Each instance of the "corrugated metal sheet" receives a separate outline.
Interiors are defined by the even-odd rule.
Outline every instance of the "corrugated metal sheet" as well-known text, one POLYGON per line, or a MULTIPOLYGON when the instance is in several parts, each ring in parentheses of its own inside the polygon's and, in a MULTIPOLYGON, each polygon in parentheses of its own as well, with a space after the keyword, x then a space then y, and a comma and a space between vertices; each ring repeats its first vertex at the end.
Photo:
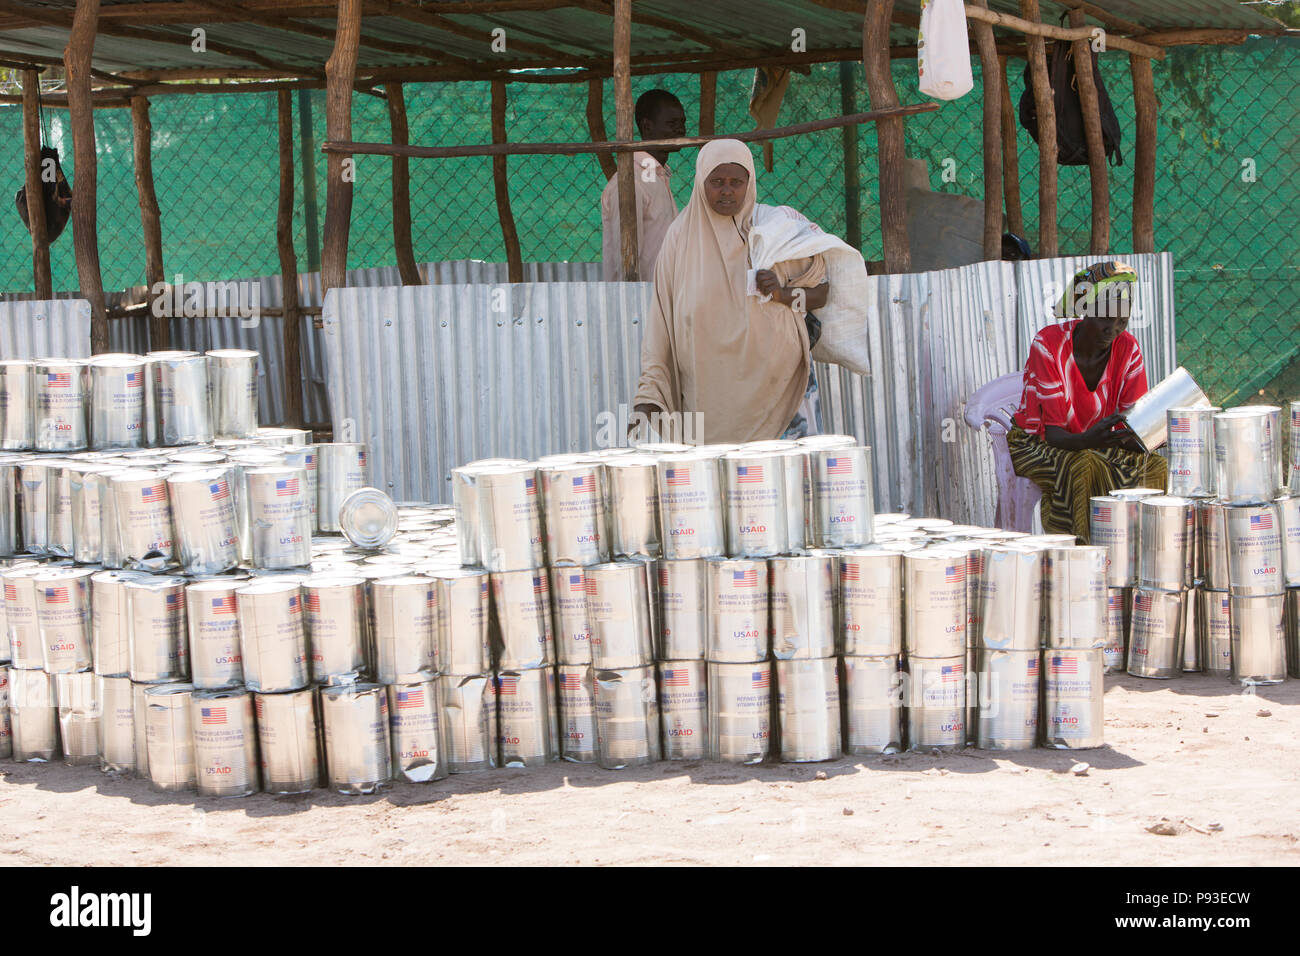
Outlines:
POLYGON ((0 359, 29 359, 45 357, 83 358, 90 356, 91 308, 87 299, 61 299, 0 302, 0 359))
MULTIPOLYGON (((1169 252, 1160 253, 1116 256, 1134 267, 1138 275, 1135 301, 1129 328, 1141 345, 1150 383, 1154 384, 1168 375, 1177 367, 1173 261, 1169 252)), ((1018 298, 1018 326, 1017 365, 1023 367, 1035 334, 1042 328, 1057 321, 1053 309, 1062 296, 1066 285, 1076 272, 1098 260, 1098 256, 1076 256, 1053 259, 1031 260, 1016 263, 1018 298)))
POLYGON ((372 483, 400 499, 449 500, 449 469, 463 462, 495 454, 532 458, 561 451, 589 449, 615 436, 619 404, 627 402, 639 373, 640 329, 649 304, 649 284, 531 283, 500 286, 486 284, 336 289, 327 296, 323 331, 328 364, 330 410, 337 440, 365 440, 371 447, 372 483), (603 423, 608 437, 597 436, 603 423))

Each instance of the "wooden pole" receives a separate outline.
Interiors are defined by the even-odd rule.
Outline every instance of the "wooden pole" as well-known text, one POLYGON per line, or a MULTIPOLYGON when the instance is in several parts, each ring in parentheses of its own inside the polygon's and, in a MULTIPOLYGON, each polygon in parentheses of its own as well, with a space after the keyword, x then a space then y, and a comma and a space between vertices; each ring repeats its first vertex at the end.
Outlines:
POLYGON ((96 354, 109 351, 109 338, 98 246, 96 213, 97 167, 90 71, 99 11, 99 0, 77 0, 64 58, 74 156, 75 178, 71 211, 74 247, 80 292, 91 304, 91 351, 96 354))
MULTIPOLYGON (((967 18, 996 26, 1001 26, 1025 34, 1060 40, 1072 41, 1091 38, 1094 28, 1086 25, 1083 20, 1085 11, 1077 8, 1071 11, 1071 28, 1023 19, 1012 15, 990 10, 982 3, 968 3, 964 5, 967 18)), ((1117 35, 1112 36, 1108 34, 1106 43, 1109 48, 1145 55, 1157 59, 1163 59, 1163 50, 1148 44, 1149 36, 1133 39, 1117 35)))
MULTIPOLYGON (((984 260, 997 260, 1001 258, 1003 180, 1002 133, 1002 103, 1004 75, 997 53, 992 27, 989 23, 973 19, 971 26, 980 58, 982 95, 983 183, 984 215, 983 236, 984 260)), ((973 0, 977 7, 986 8, 987 0, 973 0)))
POLYGON ((287 425, 297 427, 303 422, 303 397, 301 363, 301 314, 299 309, 297 264, 293 235, 294 175, 294 146, 291 91, 282 90, 277 93, 278 128, 279 187, 276 228, 277 246, 283 290, 283 328, 284 368, 280 370, 284 380, 286 401, 285 412, 287 425))
POLYGON ((717 75, 716 71, 708 71, 700 74, 699 80, 700 92, 700 98, 698 132, 699 136, 711 136, 716 134, 716 105, 717 75))
MULTIPOLYGON (((1091 217, 1090 253, 1094 255, 1105 254, 1109 249, 1109 194, 1108 173, 1102 135, 1099 101, 1093 70, 1090 41, 1079 39, 1072 42, 1075 73, 1083 118, 1090 173, 1091 217)), ((1074 9, 1069 12, 1070 25, 1077 27, 1085 26, 1085 15, 1082 10, 1074 9)))
MULTIPOLYGON (((629 143, 634 137, 634 109, 631 92, 630 59, 631 27, 631 0, 614 0, 613 49, 613 71, 616 113, 616 139, 629 143)), ((622 275, 623 281, 639 281, 638 225, 635 194, 635 165, 631 153, 619 158, 617 173, 617 185, 620 220, 622 275)))
MULTIPOLYGON (((155 191, 151 158, 151 141, 152 131, 148 99, 144 97, 132 97, 131 105, 135 178, 141 219, 143 242, 145 251, 146 281, 151 293, 165 282, 166 275, 163 262, 160 212, 155 191)), ((165 350, 170 348, 170 319, 164 315, 158 315, 152 307, 149 316, 149 343, 152 350, 165 350)))
POLYGON ((25 193, 27 201, 28 219, 32 241, 32 260, 34 291, 37 299, 48 300, 52 298, 52 283, 47 224, 45 218, 41 172, 41 156, 39 102, 39 72, 34 69, 25 69, 22 74, 23 120, 25 169, 25 193))
MULTIPOLYGON (((394 156, 392 162, 392 223, 395 253, 402 285, 421 285, 422 281, 413 253, 409 177, 409 159, 404 156, 394 156)), ((390 123, 392 143, 405 145, 409 143, 409 130, 402 83, 394 83, 385 85, 390 123)))
POLYGON ((307 267, 307 272, 319 272, 321 268, 321 245, 316 167, 316 151, 312 113, 311 91, 300 88, 297 92, 297 104, 299 116, 299 138, 300 160, 303 178, 304 221, 307 267))
MULTIPOLYGON (((844 127, 842 131, 842 144, 844 164, 845 215, 846 219, 845 241, 856 249, 860 249, 862 241, 860 200, 860 178, 858 140, 859 128, 855 125, 844 127)), ((841 112, 846 115, 856 112, 856 64, 846 62, 839 65, 841 112)))
POLYGON ((1020 187, 1017 141, 1017 125, 1010 95, 1010 81, 1009 58, 1003 56, 999 67, 1003 76, 1001 87, 1001 118, 1003 177, 1007 230, 1024 238, 1024 226, 1020 187))
MULTIPOLYGON (((1059 256, 1057 212, 1058 180, 1056 120, 1052 92, 1046 64, 1046 45, 1042 36, 1030 34, 1026 38, 1027 54, 1031 69, 1032 89, 1037 114, 1039 157, 1039 186, 1038 209, 1039 231, 1037 255, 1046 259, 1059 256)), ((1038 0, 1020 0, 1020 9, 1025 19, 1037 22, 1040 18, 1038 0)))
POLYGON ((1154 201, 1157 139, 1157 104, 1154 87, 1152 63, 1148 58, 1130 54, 1130 68, 1134 92, 1136 119, 1136 137, 1133 197, 1133 251, 1139 253, 1151 253, 1155 252, 1154 233, 1154 201))
MULTIPOLYGON (((608 139, 604 120, 603 105, 603 79, 593 78, 588 81, 588 91, 586 113, 589 131, 593 142, 602 142, 608 139)), ((617 166, 612 155, 598 152, 597 157, 603 177, 606 182, 616 174, 617 166)))
MULTIPOLYGON (((329 139, 351 139, 351 99, 357 59, 361 19, 361 0, 338 0, 337 27, 334 49, 326 65, 327 89, 327 135, 329 139)), ((332 153, 327 156, 327 192, 322 259, 322 293, 345 285, 353 183, 355 170, 353 157, 332 153)))
MULTIPOLYGON (((904 273, 911 271, 910 250, 907 230, 903 170, 905 157, 903 120, 900 116, 879 120, 876 125, 878 148, 880 205, 883 252, 886 271, 890 273, 904 273)), ((875 110, 897 107, 899 103, 891 72, 889 53, 889 30, 893 12, 893 0, 870 0, 864 17, 863 36, 863 63, 871 108, 875 110)))
MULTIPOLYGON (((492 158, 494 188, 508 265, 508 278, 511 283, 523 283, 523 266, 518 234, 510 203, 508 184, 507 159, 503 154, 492 158)), ((504 81, 494 80, 491 85, 491 128, 493 141, 503 143, 506 139, 506 85, 504 81)))

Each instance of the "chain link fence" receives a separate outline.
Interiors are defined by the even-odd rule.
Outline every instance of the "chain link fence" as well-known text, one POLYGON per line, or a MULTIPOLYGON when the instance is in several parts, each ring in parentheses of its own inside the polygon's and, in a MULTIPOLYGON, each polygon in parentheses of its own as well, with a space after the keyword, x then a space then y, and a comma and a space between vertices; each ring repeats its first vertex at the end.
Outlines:
MULTIPOLYGON (((1180 358, 1218 404, 1300 395, 1300 335, 1292 304, 1300 284, 1300 174, 1300 102, 1296 98, 1300 45, 1294 38, 1260 38, 1239 46, 1174 48, 1154 67, 1159 113, 1155 214, 1156 248, 1174 254, 1180 358)), ((152 103, 154 177, 162 216, 165 267, 188 281, 256 276, 279 271, 275 240, 278 172, 275 94, 158 96, 152 103)), ((514 156, 508 160, 511 203, 525 261, 596 261, 601 255, 599 199, 605 180, 595 155, 570 157, 514 156)), ((502 261, 505 255, 488 157, 410 161, 414 253, 418 262, 467 258, 502 261)), ((129 110, 107 109, 96 112, 99 189, 98 226, 105 289, 113 290, 144 283, 144 255, 135 185, 129 110)), ((774 170, 759 172, 759 201, 795 206, 828 230, 845 236, 852 211, 846 206, 844 133, 832 130, 774 142, 774 170)), ((933 190, 982 196, 981 105, 977 62, 975 93, 905 122, 907 155, 927 161, 933 190)), ((405 89, 411 142, 425 146, 490 142, 490 89, 487 83, 408 84, 405 89)), ((301 271, 317 268, 325 199, 324 92, 294 93, 296 164, 295 242, 301 271), (315 181, 316 208, 308 210, 309 178, 315 181)), ((509 87, 506 126, 512 141, 588 140, 586 84, 513 83, 509 87)), ((390 160, 358 155, 348 267, 393 265, 390 160)), ((1122 125, 1124 165, 1111 168, 1111 248, 1119 255, 1131 250, 1134 113, 1127 55, 1102 55, 1102 76, 1122 125)), ((793 75, 778 122, 790 123, 869 107, 859 66, 849 70, 846 92, 839 64, 823 64, 793 75)), ((1061 167, 1058 211, 1061 254, 1086 253, 1090 227, 1088 167, 1061 167)), ((870 124, 850 132, 857 140, 862 252, 880 260, 876 137, 870 124)), ((12 204, 0 215, 0 291, 31 290, 30 242, 12 204)), ((752 71, 718 74, 716 129, 721 132, 752 129, 748 105, 752 71)), ((20 107, 0 106, 0 180, 16 190, 23 182, 20 107)), ((1017 129, 1026 238, 1035 245, 1037 232, 1037 149, 1024 129, 1017 129)), ((388 113, 382 98, 354 97, 353 139, 390 141, 388 113)), ((695 133, 700 81, 693 74, 635 78, 634 93, 659 85, 684 101, 690 133, 695 133)), ((77 287, 70 227, 51 249, 55 289, 77 287)), ((45 110, 49 137, 76 187, 65 110, 45 110)), ((672 156, 672 189, 680 207, 689 199, 695 150, 672 156)), ((921 102, 914 60, 896 60, 893 70, 901 102, 921 102)), ((1010 90, 1014 106, 1024 90, 1023 61, 1012 60, 1010 90)), ((612 84, 604 89, 606 131, 615 131, 612 84)))

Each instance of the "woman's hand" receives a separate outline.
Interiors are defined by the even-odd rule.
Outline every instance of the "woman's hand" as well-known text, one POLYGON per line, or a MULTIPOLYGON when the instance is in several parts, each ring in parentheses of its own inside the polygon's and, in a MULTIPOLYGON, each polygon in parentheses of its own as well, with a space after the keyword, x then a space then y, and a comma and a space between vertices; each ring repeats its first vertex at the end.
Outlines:
POLYGON ((760 292, 764 295, 772 297, 776 301, 789 305, 789 296, 774 271, 765 269, 755 272, 755 282, 760 292))
POLYGON ((629 438, 639 428, 641 424, 650 422, 653 416, 659 413, 660 409, 656 406, 648 404, 637 404, 634 408, 634 413, 629 422, 627 433, 629 438), (638 415, 643 417, 638 419, 638 415))
POLYGON ((1059 426, 1046 426, 1044 430, 1044 439, 1047 444, 1067 450, 1100 449, 1112 447, 1128 447, 1127 443, 1134 441, 1132 432, 1126 428, 1116 431, 1113 426, 1124 423, 1123 415, 1114 414, 1099 421, 1090 428, 1080 433, 1072 433, 1059 426))

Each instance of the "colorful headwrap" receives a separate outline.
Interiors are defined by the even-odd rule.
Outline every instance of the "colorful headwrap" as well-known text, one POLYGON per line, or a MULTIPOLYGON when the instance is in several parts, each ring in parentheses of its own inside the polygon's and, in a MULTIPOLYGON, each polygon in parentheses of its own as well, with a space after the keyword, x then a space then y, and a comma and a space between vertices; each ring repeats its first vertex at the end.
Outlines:
POLYGON ((1135 270, 1126 263, 1115 261, 1106 261, 1091 265, 1075 274, 1069 287, 1056 308, 1058 318, 1081 318, 1107 287, 1114 287, 1119 294, 1128 295, 1137 278, 1135 270))

